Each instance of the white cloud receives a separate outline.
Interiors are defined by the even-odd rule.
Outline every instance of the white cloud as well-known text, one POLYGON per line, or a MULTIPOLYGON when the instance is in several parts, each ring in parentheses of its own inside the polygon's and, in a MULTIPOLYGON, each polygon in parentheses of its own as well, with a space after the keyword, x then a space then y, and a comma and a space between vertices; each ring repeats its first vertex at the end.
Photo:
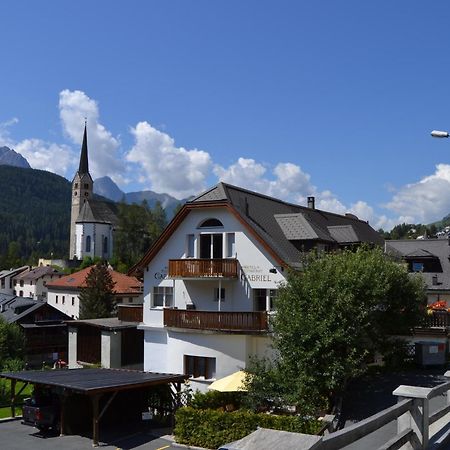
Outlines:
POLYGON ((89 97, 83 92, 79 90, 71 91, 67 89, 60 92, 59 97, 59 108, 61 121, 64 132, 76 146, 81 147, 85 118, 87 118, 90 171, 94 179, 95 178, 108 175, 117 182, 124 182, 125 176, 125 169, 123 164, 122 157, 119 153, 120 141, 99 122, 99 110, 97 102, 89 97))
POLYGON ((197 194, 205 188, 205 180, 209 173, 211 165, 211 158, 209 153, 196 149, 189 150, 175 145, 174 139, 167 134, 158 130, 144 120, 131 129, 136 142, 126 156, 126 160, 135 164, 138 169, 140 179, 151 184, 153 190, 167 193, 177 198, 181 198, 197 194))
POLYGON ((25 139, 21 141, 15 141, 11 136, 10 127, 20 122, 17 118, 13 118, 0 124, 0 145, 4 145, 13 149, 27 159, 28 162, 32 168, 50 171, 65 176, 72 176, 71 172, 73 163, 75 156, 71 148, 65 145, 61 145, 35 138, 25 139))
POLYGON ((71 176, 69 169, 72 169, 73 165, 73 153, 71 149, 64 145, 58 145, 54 143, 50 143, 37 139, 26 139, 15 144, 14 149, 24 157, 26 158, 32 168, 50 171, 58 174, 71 176))
POLYGON ((404 220, 406 222, 415 222, 428 223, 440 219, 450 212, 450 165, 446 164, 437 164, 435 173, 429 176, 424 177, 418 182, 405 185, 395 192, 390 202, 385 205, 385 207, 401 216, 398 220, 404 220))

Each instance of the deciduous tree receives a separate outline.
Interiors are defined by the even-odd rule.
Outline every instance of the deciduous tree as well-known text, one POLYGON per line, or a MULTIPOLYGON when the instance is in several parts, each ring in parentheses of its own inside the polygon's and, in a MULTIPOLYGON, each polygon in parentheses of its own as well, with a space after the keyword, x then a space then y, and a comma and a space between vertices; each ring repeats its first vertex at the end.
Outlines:
POLYGON ((285 286, 280 289, 276 304, 276 313, 272 322, 274 334, 273 345, 278 355, 277 360, 271 363, 259 361, 255 366, 255 376, 250 382, 250 396, 256 399, 267 398, 280 399, 285 403, 301 406, 302 410, 319 407, 336 393, 343 389, 348 380, 363 373, 371 354, 387 351, 390 336, 408 333, 420 319, 425 301, 423 281, 418 277, 411 277, 403 266, 391 260, 379 249, 360 248, 354 252, 349 251, 327 254, 309 254, 303 262, 303 268, 300 272, 291 273, 285 286))

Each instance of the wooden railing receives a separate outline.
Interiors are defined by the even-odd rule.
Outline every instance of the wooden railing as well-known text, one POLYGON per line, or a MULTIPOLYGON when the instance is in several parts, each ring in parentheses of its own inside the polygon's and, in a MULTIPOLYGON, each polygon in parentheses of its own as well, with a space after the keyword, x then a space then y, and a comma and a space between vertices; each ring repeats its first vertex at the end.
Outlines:
POLYGON ((438 327, 445 328, 450 327, 450 322, 449 318, 450 314, 446 311, 435 311, 431 314, 426 316, 424 325, 428 327, 438 327))
POLYGON ((122 321, 131 322, 143 322, 143 305, 118 305, 118 319, 122 321))
POLYGON ((229 259, 183 259, 169 260, 169 277, 172 278, 212 278, 237 278, 238 274, 238 260, 231 258, 229 259))
POLYGON ((164 309, 164 325, 170 327, 207 330, 222 331, 256 332, 267 331, 268 329, 267 312, 227 312, 205 311, 197 311, 170 309, 164 309))

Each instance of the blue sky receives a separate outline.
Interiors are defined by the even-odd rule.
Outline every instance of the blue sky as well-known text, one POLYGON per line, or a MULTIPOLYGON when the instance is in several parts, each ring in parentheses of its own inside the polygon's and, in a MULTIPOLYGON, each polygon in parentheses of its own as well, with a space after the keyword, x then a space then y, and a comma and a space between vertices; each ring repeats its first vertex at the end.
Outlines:
POLYGON ((27 157, 33 167, 47 169, 72 178, 78 159, 84 116, 88 116, 91 166, 94 176, 110 175, 125 191, 148 189, 169 193, 180 198, 200 191, 220 179, 300 203, 307 195, 315 194, 321 207, 339 212, 352 211, 375 226, 389 227, 403 221, 430 222, 450 213, 450 141, 430 138, 431 129, 450 129, 450 4, 445 1, 277 1, 90 1, 4 1, 0 5, 0 53, 2 60, 0 76, 0 144, 10 145, 27 157))

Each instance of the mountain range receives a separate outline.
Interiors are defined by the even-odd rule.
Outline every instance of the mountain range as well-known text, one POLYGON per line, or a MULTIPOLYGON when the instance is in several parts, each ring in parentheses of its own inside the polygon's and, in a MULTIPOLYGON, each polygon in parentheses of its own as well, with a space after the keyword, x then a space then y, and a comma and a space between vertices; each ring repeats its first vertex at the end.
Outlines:
POLYGON ((0 148, 0 165, 7 165, 24 168, 31 168, 27 160, 21 155, 8 147, 4 146, 0 148))

